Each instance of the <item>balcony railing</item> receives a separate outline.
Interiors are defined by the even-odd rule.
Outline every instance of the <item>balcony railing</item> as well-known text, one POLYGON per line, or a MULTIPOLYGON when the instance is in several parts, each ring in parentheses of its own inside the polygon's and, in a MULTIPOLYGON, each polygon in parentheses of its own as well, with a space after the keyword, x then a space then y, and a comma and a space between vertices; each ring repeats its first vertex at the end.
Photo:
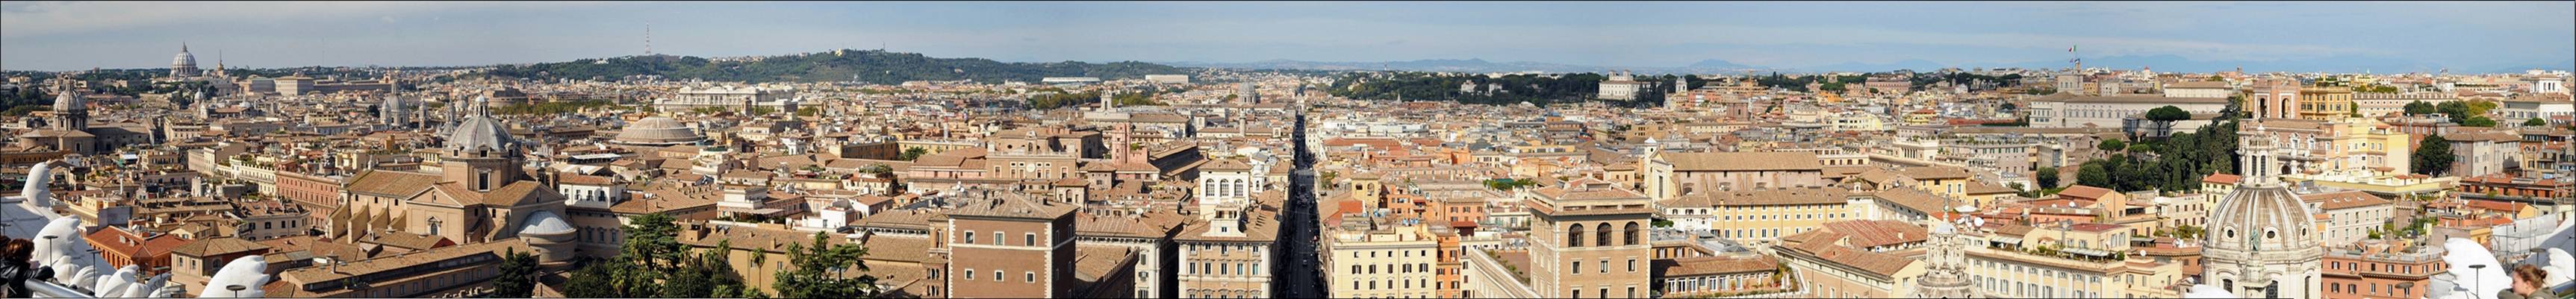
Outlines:
POLYGON ((39 298, 97 298, 86 291, 76 289, 46 281, 32 280, 24 284, 34 297, 39 298))

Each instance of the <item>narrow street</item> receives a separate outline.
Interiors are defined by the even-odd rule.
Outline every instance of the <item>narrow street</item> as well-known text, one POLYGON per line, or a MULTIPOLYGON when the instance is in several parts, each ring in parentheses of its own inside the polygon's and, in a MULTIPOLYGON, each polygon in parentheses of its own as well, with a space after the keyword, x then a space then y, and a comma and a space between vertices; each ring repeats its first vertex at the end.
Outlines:
POLYGON ((1286 261, 1279 269, 1277 287, 1286 298, 1319 298, 1329 296, 1317 270, 1321 263, 1315 242, 1319 229, 1314 212, 1317 199, 1315 188, 1316 173, 1313 167, 1316 160, 1307 144, 1306 117, 1301 109, 1295 116, 1295 131, 1291 141, 1294 145, 1293 162, 1296 168, 1291 172, 1289 189, 1290 197, 1284 212, 1280 214, 1282 226, 1279 239, 1284 243, 1282 256, 1286 261))

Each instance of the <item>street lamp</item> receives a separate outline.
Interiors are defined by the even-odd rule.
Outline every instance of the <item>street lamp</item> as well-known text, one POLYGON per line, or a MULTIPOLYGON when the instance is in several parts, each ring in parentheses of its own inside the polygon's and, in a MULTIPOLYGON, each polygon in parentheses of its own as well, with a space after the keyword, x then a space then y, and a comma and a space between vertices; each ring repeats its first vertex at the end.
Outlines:
POLYGON ((2473 297, 2477 297, 2475 293, 2480 291, 2483 269, 2488 266, 2484 264, 2475 264, 2468 266, 2473 269, 2472 273, 2473 277, 2472 284, 2469 288, 2473 297))

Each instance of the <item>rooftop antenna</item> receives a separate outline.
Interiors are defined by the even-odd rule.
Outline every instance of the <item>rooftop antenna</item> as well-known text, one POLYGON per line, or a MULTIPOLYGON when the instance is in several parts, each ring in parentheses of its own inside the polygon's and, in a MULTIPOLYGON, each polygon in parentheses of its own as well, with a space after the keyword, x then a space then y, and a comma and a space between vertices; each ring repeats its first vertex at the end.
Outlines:
POLYGON ((651 23, 648 21, 645 25, 644 44, 647 56, 653 55, 650 42, 650 27, 651 23))

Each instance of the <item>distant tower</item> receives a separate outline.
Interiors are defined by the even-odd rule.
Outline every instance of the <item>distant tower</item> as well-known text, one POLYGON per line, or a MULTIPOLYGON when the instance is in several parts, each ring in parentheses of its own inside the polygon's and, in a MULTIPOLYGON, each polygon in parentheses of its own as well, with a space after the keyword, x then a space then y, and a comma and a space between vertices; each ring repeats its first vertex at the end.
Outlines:
POLYGON ((188 51, 187 47, 183 42, 182 51, 176 54, 173 60, 169 76, 182 78, 198 76, 202 74, 197 67, 195 57, 188 51))
POLYGON ((1689 76, 1685 75, 1683 76, 1677 76, 1673 84, 1673 93, 1676 94, 1687 93, 1688 87, 1686 80, 1689 76))
POLYGON ((1973 290, 1973 282, 1969 276, 1963 252, 1967 240, 1955 233, 1956 227, 1950 223, 1936 219, 1927 227, 1931 234, 1927 239, 1926 245, 1929 249, 1924 260, 1929 262, 1924 275, 1917 279, 1916 298, 1979 298, 1977 292, 1973 290))
POLYGON ((1115 91, 1106 90, 1100 91, 1100 101, 1102 104, 1103 110, 1108 110, 1116 108, 1116 104, 1113 95, 1115 91))
POLYGON ((645 27, 644 44, 645 51, 647 56, 653 55, 650 42, 650 25, 652 24, 648 21, 645 27))
MULTIPOLYGON (((226 71, 226 67, 221 52, 223 51, 219 51, 218 66, 213 70, 212 75, 213 77, 224 78, 228 78, 226 71)), ((225 82, 216 82, 219 83, 227 83, 225 82)))
POLYGON ((1259 95, 1254 84, 1249 82, 1240 83, 1238 94, 1242 95, 1241 100, 1242 103, 1251 104, 1256 104, 1260 103, 1259 95))

